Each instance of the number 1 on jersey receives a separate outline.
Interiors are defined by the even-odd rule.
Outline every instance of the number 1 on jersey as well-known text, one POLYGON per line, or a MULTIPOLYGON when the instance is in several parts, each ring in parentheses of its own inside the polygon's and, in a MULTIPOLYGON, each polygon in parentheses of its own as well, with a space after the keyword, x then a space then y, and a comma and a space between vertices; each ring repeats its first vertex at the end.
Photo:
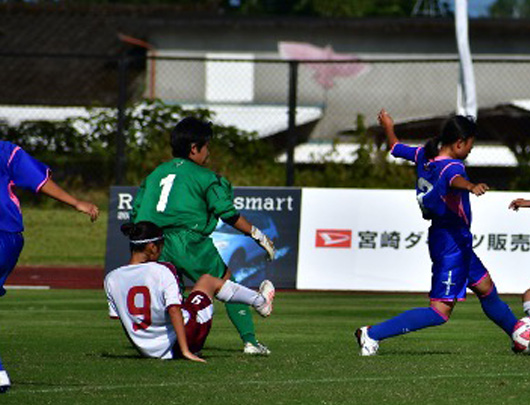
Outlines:
POLYGON ((175 174, 170 174, 164 178, 160 181, 161 191, 160 197, 156 207, 157 212, 163 212, 166 208, 168 201, 169 196, 174 180, 176 176, 175 174))

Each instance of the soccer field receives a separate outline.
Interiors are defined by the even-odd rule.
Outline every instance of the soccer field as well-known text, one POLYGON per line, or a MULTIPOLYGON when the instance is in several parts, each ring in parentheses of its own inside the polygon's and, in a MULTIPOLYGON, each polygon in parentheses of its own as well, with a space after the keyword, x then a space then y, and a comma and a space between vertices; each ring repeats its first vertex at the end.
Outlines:
MULTIPOLYGON (((406 309, 426 304, 425 296, 416 295, 313 293, 279 292, 273 316, 267 320, 257 319, 258 337, 270 347, 272 354, 269 358, 248 357, 242 354, 239 339, 229 323, 223 308, 218 305, 212 331, 203 352, 207 365, 181 361, 163 361, 140 358, 131 347, 117 321, 109 320, 103 292, 94 290, 61 290, 39 291, 10 290, 2 300, 0 308, 1 330, 0 352, 14 384, 10 393, 0 396, 2 404, 228 404, 295 404, 464 403, 498 404, 527 402, 530 389, 529 369, 530 356, 512 355, 509 339, 482 314, 479 303, 473 296, 457 307, 452 320, 448 324, 382 342, 379 356, 368 358, 360 357, 352 334, 356 327, 384 319, 406 309)), ((505 297, 518 316, 523 314, 518 297, 505 297)))

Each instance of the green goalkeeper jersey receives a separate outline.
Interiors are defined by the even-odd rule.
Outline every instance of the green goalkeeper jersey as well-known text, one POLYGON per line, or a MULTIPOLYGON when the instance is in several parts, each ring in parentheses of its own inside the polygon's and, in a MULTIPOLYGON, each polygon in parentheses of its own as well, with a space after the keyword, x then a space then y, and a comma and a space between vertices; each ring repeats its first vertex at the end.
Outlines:
POLYGON ((134 222, 149 221, 167 230, 193 230, 205 236, 210 235, 214 230, 217 224, 218 218, 227 219, 238 214, 233 204, 233 190, 229 181, 210 170, 199 165, 187 159, 176 158, 158 166, 142 183, 134 202, 132 217, 134 222))

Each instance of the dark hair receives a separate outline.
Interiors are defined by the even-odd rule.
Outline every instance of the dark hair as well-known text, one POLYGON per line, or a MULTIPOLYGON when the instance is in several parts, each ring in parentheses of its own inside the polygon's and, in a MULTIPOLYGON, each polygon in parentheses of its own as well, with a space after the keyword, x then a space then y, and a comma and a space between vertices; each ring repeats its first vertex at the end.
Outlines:
POLYGON ((164 238, 162 229, 152 222, 146 221, 141 221, 137 223, 127 223, 122 225, 120 229, 123 234, 129 237, 131 252, 140 252, 144 250, 148 243, 154 243, 159 246, 163 243, 164 238))
POLYGON ((170 137, 170 143, 172 150, 173 157, 188 158, 191 150, 192 144, 196 144, 199 149, 203 147, 213 136, 212 124, 193 117, 186 117, 179 122, 172 131, 170 137))
POLYGON ((477 133, 477 126, 472 118, 459 115, 456 115, 449 118, 444 124, 440 135, 430 139, 424 144, 426 159, 432 159, 438 155, 439 151, 439 145, 445 146, 446 145, 450 145, 460 140, 466 140, 475 137, 477 133))

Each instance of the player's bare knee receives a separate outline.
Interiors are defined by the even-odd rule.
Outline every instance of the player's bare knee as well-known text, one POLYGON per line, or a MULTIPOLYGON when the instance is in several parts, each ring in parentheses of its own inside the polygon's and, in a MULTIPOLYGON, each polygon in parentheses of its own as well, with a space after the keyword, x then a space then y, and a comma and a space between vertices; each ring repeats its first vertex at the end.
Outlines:
POLYGON ((494 285, 493 281, 489 275, 488 273, 478 284, 477 284, 470 287, 470 288, 479 298, 482 297, 486 296, 490 294, 494 287, 494 285))
POLYGON ((208 295, 210 298, 214 296, 216 292, 220 289, 223 283, 221 279, 214 277, 208 274, 204 274, 196 282, 192 291, 201 291, 208 295))
POLYGON ((456 301, 431 301, 431 308, 440 316, 443 321, 442 323, 446 323, 450 318, 452 314, 453 309, 456 304, 456 301))

